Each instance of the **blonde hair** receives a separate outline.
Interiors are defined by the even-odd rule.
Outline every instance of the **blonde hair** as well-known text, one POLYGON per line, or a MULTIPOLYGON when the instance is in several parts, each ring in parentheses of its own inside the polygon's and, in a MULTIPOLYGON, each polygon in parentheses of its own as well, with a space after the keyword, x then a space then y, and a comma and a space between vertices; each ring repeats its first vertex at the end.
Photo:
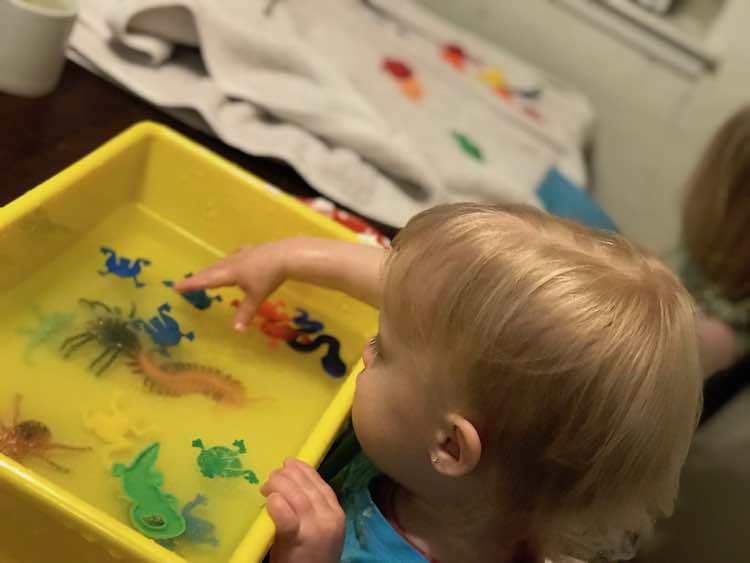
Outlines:
POLYGON ((683 212, 683 242, 692 263, 729 299, 739 299, 750 296, 750 238, 747 232, 747 226, 750 219, 750 104, 740 109, 723 124, 713 138, 688 182, 688 193, 683 212))
POLYGON ((701 383, 691 299, 674 275, 656 259, 616 234, 594 231, 527 206, 458 204, 439 206, 415 216, 397 236, 386 265, 382 310, 395 337, 436 362, 430 367, 468 389, 468 407, 479 430, 488 459, 500 469, 499 490, 505 510, 511 508, 515 522, 523 522, 527 532, 543 537, 548 557, 560 552, 587 558, 612 546, 606 543, 626 532, 646 532, 655 517, 671 513, 679 478, 700 410, 701 383))

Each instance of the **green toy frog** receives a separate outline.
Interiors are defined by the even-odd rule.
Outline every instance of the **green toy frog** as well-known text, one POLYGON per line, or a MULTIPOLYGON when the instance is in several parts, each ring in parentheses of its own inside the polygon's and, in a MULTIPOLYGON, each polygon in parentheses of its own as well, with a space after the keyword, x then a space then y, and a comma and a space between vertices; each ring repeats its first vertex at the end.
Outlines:
POLYGON ((251 484, 258 484, 258 478, 252 470, 243 468, 239 456, 247 451, 243 440, 239 439, 234 441, 233 445, 238 449, 234 450, 221 446, 205 449, 201 439, 196 439, 192 441, 192 446, 202 450, 197 459, 197 462, 203 475, 208 478, 221 477, 242 477, 251 484))

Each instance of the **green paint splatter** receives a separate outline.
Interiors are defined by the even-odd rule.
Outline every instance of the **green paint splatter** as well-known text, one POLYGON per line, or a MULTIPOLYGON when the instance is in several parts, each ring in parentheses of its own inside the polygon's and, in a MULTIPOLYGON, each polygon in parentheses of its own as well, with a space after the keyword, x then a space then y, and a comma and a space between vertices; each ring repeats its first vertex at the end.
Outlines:
POLYGON ((471 139, 463 134, 455 131, 451 134, 464 152, 472 158, 478 161, 483 161, 484 159, 482 152, 477 145, 473 143, 471 139))

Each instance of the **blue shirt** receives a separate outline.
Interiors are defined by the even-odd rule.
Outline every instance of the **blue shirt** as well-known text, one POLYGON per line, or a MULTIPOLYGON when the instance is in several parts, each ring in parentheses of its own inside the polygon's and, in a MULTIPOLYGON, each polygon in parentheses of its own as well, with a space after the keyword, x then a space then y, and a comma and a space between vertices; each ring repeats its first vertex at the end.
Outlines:
POLYGON ((425 563, 426 559, 391 526, 373 500, 370 490, 371 482, 380 475, 379 470, 361 453, 348 465, 339 496, 339 500, 345 513, 346 523, 345 537, 341 563, 372 563, 376 562, 409 563, 425 563))

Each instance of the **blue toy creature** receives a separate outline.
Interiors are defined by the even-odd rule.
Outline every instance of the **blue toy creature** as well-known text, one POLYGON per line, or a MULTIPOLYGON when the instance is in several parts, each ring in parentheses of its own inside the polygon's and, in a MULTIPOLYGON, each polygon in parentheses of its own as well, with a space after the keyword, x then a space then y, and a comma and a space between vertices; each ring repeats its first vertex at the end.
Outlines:
POLYGON ((323 323, 310 318, 306 310, 298 308, 298 314, 292 319, 296 329, 305 334, 297 336, 287 342, 290 348, 300 352, 312 352, 323 346, 327 346, 327 350, 321 361, 321 365, 328 375, 338 378, 347 374, 347 367, 340 357, 340 343, 338 339, 328 334, 320 334, 312 339, 312 335, 325 329, 323 323))
POLYGON ((191 341, 195 338, 193 332, 182 333, 178 322, 166 313, 171 311, 170 303, 164 303, 158 309, 159 315, 153 317, 147 322, 141 319, 137 319, 133 321, 133 325, 143 330, 147 333, 163 355, 168 356, 167 348, 177 345, 183 337, 191 341))
POLYGON ((185 538, 191 543, 196 544, 207 544, 216 547, 220 544, 215 535, 215 525, 212 523, 200 517, 194 515, 193 512, 198 506, 207 505, 208 500, 205 496, 198 494, 195 499, 187 503, 183 508, 181 512, 186 522, 185 538))
POLYGON ((104 275, 113 274, 119 277, 126 278, 133 278, 136 288, 140 288, 146 286, 136 278, 141 271, 142 266, 148 266, 152 263, 148 259, 142 258, 137 258, 131 263, 130 259, 122 257, 118 258, 115 251, 107 247, 100 247, 100 253, 107 255, 105 266, 106 270, 102 271, 98 271, 99 275, 106 276, 104 275))
MULTIPOLYGON (((211 305, 213 301, 221 302, 223 298, 219 295, 213 296, 209 296, 205 290, 206 289, 201 289, 188 292, 182 293, 182 297, 197 309, 202 310, 208 309, 211 305)), ((174 282, 170 280, 166 280, 162 282, 165 286, 170 288, 174 287, 174 282)), ((192 276, 192 273, 188 273, 183 277, 188 278, 192 276)))

